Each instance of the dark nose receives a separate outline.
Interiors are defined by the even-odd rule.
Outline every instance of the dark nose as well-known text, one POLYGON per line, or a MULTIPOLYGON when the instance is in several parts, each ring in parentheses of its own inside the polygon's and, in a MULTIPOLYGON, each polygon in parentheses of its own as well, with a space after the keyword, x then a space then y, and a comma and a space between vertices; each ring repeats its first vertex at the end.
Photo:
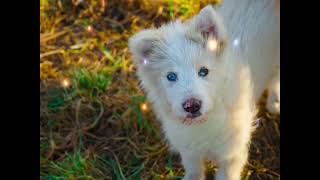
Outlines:
POLYGON ((198 113, 201 107, 201 101, 197 99, 193 98, 191 98, 187 100, 182 104, 184 110, 187 112, 192 113, 190 114, 194 114, 198 113))

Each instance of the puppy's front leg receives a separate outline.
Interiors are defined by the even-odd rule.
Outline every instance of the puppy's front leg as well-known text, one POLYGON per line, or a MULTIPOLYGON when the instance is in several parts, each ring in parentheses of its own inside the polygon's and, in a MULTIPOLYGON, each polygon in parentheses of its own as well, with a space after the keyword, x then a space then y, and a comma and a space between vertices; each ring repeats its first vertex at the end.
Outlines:
POLYGON ((198 155, 192 153, 184 152, 186 153, 181 153, 182 163, 185 169, 186 174, 182 180, 203 180, 205 179, 204 168, 204 163, 202 158, 198 155))
POLYGON ((240 180, 241 178, 241 173, 245 164, 247 160, 247 153, 243 154, 240 153, 240 154, 233 158, 225 161, 219 164, 219 169, 216 176, 216 180, 240 180))
POLYGON ((268 88, 268 98, 266 107, 269 112, 277 114, 280 113, 280 49, 277 54, 277 64, 275 65, 275 69, 273 78, 272 78, 268 88))
POLYGON ((273 78, 269 86, 268 91, 268 96, 267 103, 266 107, 269 112, 275 114, 280 113, 280 69, 278 69, 278 71, 276 75, 273 78))

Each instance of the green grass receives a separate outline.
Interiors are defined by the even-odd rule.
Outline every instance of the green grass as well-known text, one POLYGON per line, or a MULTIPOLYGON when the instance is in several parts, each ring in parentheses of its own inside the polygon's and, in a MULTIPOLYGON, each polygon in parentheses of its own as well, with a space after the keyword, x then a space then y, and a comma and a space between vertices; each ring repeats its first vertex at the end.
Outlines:
POLYGON ((94 168, 95 164, 95 162, 94 161, 89 159, 82 156, 79 151, 73 154, 67 154, 65 159, 61 162, 55 162, 51 161, 49 168, 51 170, 49 174, 44 177, 44 180, 74 180, 78 179, 89 180, 98 178, 94 176, 91 168, 94 168))
POLYGON ((95 97, 102 93, 106 91, 112 80, 112 76, 106 72, 102 71, 103 72, 89 72, 88 70, 84 69, 80 69, 75 72, 74 77, 75 88, 77 89, 77 93, 82 94, 86 94, 90 96, 91 97, 95 97))
POLYGON ((118 161, 114 160, 112 157, 105 155, 104 154, 101 158, 106 165, 112 168, 112 170, 117 180, 125 180, 126 178, 122 171, 121 166, 118 161))

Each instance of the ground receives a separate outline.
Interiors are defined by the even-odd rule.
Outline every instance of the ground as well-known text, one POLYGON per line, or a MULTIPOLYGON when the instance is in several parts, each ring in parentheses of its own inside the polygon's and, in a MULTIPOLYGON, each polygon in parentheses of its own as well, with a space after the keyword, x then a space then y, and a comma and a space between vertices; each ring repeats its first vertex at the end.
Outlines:
MULTIPOLYGON (((151 110, 143 92, 139 88, 139 82, 135 73, 135 68, 132 64, 132 58, 128 51, 128 39, 131 35, 144 28, 157 27, 161 24, 177 18, 186 19, 198 12, 203 6, 216 1, 204 0, 149 1, 117 0, 40 0, 40 15, 40 179, 47 180, 74 179, 175 179, 183 176, 184 172, 178 155, 170 153, 162 134, 160 126, 151 110)), ((265 98, 261 98, 258 129, 253 134, 253 138, 250 148, 250 157, 243 173, 244 179, 280 179, 280 116, 271 115, 264 110, 265 98)), ((213 179, 213 175, 217 169, 212 163, 208 163, 208 179, 213 179)))

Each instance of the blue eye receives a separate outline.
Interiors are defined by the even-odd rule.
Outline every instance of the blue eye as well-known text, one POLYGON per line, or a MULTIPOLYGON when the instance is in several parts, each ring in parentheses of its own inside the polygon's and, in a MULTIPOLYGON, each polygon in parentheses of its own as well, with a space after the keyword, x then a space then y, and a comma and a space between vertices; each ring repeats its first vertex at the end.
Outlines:
POLYGON ((167 79, 170 81, 176 81, 177 79, 177 75, 175 73, 171 72, 169 72, 167 76, 167 79))
POLYGON ((198 73, 199 76, 204 77, 208 75, 209 71, 207 68, 203 67, 202 66, 198 73))

